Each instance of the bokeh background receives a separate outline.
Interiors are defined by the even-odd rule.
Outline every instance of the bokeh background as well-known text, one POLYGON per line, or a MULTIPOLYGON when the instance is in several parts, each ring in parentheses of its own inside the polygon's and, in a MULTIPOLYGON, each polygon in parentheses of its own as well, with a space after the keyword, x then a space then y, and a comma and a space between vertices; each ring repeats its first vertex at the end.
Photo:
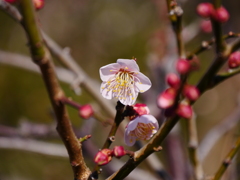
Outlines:
MULTIPOLYGON (((45 0, 45 7, 37 13, 39 26, 62 47, 70 47, 71 54, 77 62, 91 78, 96 80, 96 84, 100 83, 99 68, 104 65, 115 62, 119 58, 136 58, 141 70, 151 78, 153 83, 153 87, 149 94, 139 97, 139 102, 147 102, 155 115, 159 113, 156 107, 156 97, 165 87, 163 80, 166 73, 174 71, 174 62, 177 57, 175 39, 168 18, 165 1, 151 0, 100 0, 71 0, 65 1, 45 0)), ((51 106, 42 80, 41 75, 0 62, 0 115, 1 137, 16 138, 27 140, 35 139, 49 143, 62 144, 58 137, 54 132, 54 117, 51 110, 51 106), (32 136, 24 132, 30 132, 29 128, 43 134, 46 127, 52 130, 50 134, 32 136)), ((39 180, 50 180, 54 179, 63 180, 72 179, 72 174, 68 159, 57 155, 45 155, 41 153, 5 148, 0 143, 0 180, 28 180, 32 179, 39 180)), ((205 93, 194 106, 197 117, 197 126, 200 143, 211 129, 228 118, 232 113, 237 111, 239 104, 240 75, 237 75, 205 93)), ((196 13, 196 7, 201 1, 182 0, 178 2, 184 10, 183 20, 184 32, 184 40, 186 44, 186 51, 190 52, 199 46, 203 40, 210 40, 213 34, 203 32, 200 26, 202 20, 196 13)), ((14 53, 29 56, 26 36, 21 26, 0 10, 0 50, 14 53)), ((226 131, 210 152, 203 162, 204 170, 207 177, 215 172, 234 141, 239 135, 239 124, 236 120, 234 125, 226 131)), ((229 1, 223 0, 223 4, 230 12, 230 20, 223 25, 224 33, 232 32, 240 32, 240 15, 239 11, 240 1, 229 1)), ((198 56, 200 63, 200 69, 193 73, 188 82, 195 85, 214 57, 214 50, 210 49, 198 56)), ((99 149, 109 127, 97 121, 90 119, 93 136, 91 140, 99 149)), ((76 95, 69 84, 61 83, 67 96, 82 104, 95 102, 84 89, 80 95, 76 95)), ((178 137, 181 142, 181 147, 187 162, 187 143, 185 123, 180 121, 178 137)), ((165 151, 161 152, 160 158, 166 170, 173 179, 181 180, 176 178, 169 162, 168 144, 165 151)), ((80 118, 76 110, 68 108, 74 128, 78 132, 85 120, 80 118)), ((240 179, 239 170, 239 161, 237 157, 225 178, 240 179)), ((91 157, 86 155, 87 162, 90 167, 94 166, 91 157)), ((117 135, 119 145, 124 145, 121 133, 117 135)), ((55 60, 58 67, 63 65, 55 60)), ((221 71, 227 71, 227 65, 221 71)))

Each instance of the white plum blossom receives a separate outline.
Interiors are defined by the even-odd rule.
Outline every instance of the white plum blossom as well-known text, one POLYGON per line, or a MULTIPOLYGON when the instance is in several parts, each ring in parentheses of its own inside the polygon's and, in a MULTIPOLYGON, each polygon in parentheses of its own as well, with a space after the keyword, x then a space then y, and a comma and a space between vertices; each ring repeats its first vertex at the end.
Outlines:
POLYGON ((122 104, 127 105, 133 105, 135 102, 139 92, 141 93, 147 91, 151 86, 151 82, 148 77, 147 77, 139 71, 139 67, 136 62, 135 60, 125 59, 119 59, 118 58, 117 63, 114 63, 101 67, 99 71, 101 80, 103 81, 101 85, 100 91, 103 97, 107 99, 111 99, 114 97, 118 99, 122 104))
POLYGON ((156 133, 159 128, 158 122, 154 116, 147 114, 139 116, 138 116, 133 120, 129 122, 125 130, 124 139, 125 143, 129 146, 131 146, 135 144, 136 140, 148 140, 156 133))

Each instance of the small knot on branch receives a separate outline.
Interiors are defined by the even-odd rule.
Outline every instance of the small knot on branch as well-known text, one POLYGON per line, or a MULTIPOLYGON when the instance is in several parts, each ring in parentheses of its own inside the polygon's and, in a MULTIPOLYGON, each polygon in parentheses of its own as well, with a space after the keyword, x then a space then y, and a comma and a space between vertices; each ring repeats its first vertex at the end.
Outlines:
POLYGON ((162 146, 157 146, 159 147, 154 147, 153 150, 157 152, 162 150, 163 149, 162 146))
POLYGON ((223 166, 228 166, 231 162, 231 158, 226 158, 228 159, 225 159, 223 163, 225 165, 223 166))
POLYGON ((109 140, 112 142, 116 141, 115 140, 115 136, 111 136, 110 138, 109 136, 109 140))
POLYGON ((71 164, 72 167, 76 167, 79 166, 79 163, 75 162, 76 161, 72 161, 71 164))
POLYGON ((91 138, 92 135, 85 135, 84 137, 80 138, 79 139, 80 144, 81 143, 91 138))

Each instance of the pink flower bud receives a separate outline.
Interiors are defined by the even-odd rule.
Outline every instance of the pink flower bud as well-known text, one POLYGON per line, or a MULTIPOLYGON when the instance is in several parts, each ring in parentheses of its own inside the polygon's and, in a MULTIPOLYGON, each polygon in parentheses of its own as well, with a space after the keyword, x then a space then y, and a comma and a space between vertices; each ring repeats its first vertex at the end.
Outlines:
POLYGON ((239 51, 235 51, 237 52, 232 53, 229 58, 228 60, 228 64, 229 68, 236 68, 240 66, 240 52, 239 51))
POLYGON ((164 91, 164 92, 159 95, 157 101, 158 107, 165 109, 170 107, 174 104, 174 100, 176 95, 176 90, 173 88, 168 88, 168 89, 164 91))
POLYGON ((100 151, 99 151, 96 155, 94 159, 94 162, 98 164, 99 165, 104 165, 109 163, 112 159, 112 150, 108 149, 104 149, 100 151))
POLYGON ((200 3, 197 7, 197 12, 201 17, 206 18, 210 18, 210 17, 212 14, 214 9, 212 4, 210 3, 204 2, 206 3, 200 3))
POLYGON ((12 4, 18 1, 19 0, 4 0, 7 2, 11 4, 12 4))
POLYGON ((177 110, 177 114, 181 117, 188 119, 190 119, 192 116, 193 111, 192 110, 191 106, 188 104, 179 104, 177 110))
POLYGON ((169 86, 173 88, 178 88, 180 84, 180 78, 175 74, 173 73, 171 73, 167 75, 166 80, 169 86))
POLYGON ((184 96, 188 98, 189 100, 194 101, 198 99, 200 94, 199 90, 194 86, 189 85, 185 85, 184 88, 183 92, 184 96))
POLYGON ((149 114, 150 112, 150 111, 146 104, 145 104, 138 103, 134 105, 133 108, 138 114, 139 115, 149 114))
POLYGON ((180 59, 177 61, 176 68, 180 75, 181 74, 186 74, 190 71, 191 67, 190 63, 186 60, 184 59, 180 59))
POLYGON ((212 32, 212 25, 210 20, 205 20, 201 21, 201 22, 200 26, 202 31, 206 33, 208 33, 212 32))
POLYGON ((41 9, 44 7, 44 0, 33 0, 34 6, 36 10, 40 10, 41 9))
POLYGON ((79 116, 85 119, 86 119, 90 118, 93 114, 94 112, 92 108, 92 106, 87 104, 88 105, 84 105, 79 108, 79 116))
POLYGON ((115 146, 113 149, 113 155, 118 158, 120 158, 125 155, 126 155, 126 153, 123 146, 115 146))
POLYGON ((226 20, 227 22, 229 18, 229 14, 227 10, 226 10, 223 6, 215 10, 214 14, 213 15, 213 19, 214 19, 219 22, 222 23, 226 22, 226 20))

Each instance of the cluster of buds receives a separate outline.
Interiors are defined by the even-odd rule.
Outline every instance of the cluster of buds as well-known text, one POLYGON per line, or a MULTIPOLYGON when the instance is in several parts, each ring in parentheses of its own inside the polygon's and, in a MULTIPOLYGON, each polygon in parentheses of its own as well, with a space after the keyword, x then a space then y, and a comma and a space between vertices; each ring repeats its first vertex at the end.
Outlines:
MULTIPOLYGON (((33 3, 36 10, 39 10, 43 8, 44 6, 44 0, 33 0, 33 3)), ((20 0, 4 0, 7 2, 11 4, 19 3, 17 2, 20 0)))
POLYGON ((127 153, 123 146, 115 146, 112 150, 110 149, 103 149, 98 152, 95 157, 94 160, 95 163, 101 166, 104 165, 108 164, 112 159, 112 157, 120 158, 125 155, 127 154, 127 153))
POLYGON ((233 53, 229 56, 228 63, 228 67, 231 69, 238 68, 240 65, 240 52, 238 51, 237 51, 233 53))
POLYGON ((228 21, 229 17, 229 13, 228 12, 223 6, 217 8, 213 8, 215 7, 210 3, 206 2, 204 3, 200 3, 197 7, 197 12, 201 17, 205 18, 209 18, 213 19, 218 22, 223 23, 227 21, 228 21))
MULTIPOLYGON (((166 81, 170 87, 163 92, 158 97, 157 103, 160 108, 166 109, 166 111, 165 115, 168 116, 173 115, 171 114, 176 113, 180 116, 187 119, 191 118, 192 114, 192 110, 191 106, 189 102, 194 101, 198 99, 200 94, 198 89, 195 86, 191 85, 185 84, 182 89, 179 89, 181 84, 181 81, 178 75, 173 73, 167 74, 166 81), (188 100, 183 103, 178 104, 177 107, 173 107, 176 105, 176 99, 178 94, 180 90, 181 90, 182 95, 188 100)), ((183 59, 179 59, 177 63, 176 68, 179 74, 184 75, 190 72, 191 68, 189 61, 183 59)))

